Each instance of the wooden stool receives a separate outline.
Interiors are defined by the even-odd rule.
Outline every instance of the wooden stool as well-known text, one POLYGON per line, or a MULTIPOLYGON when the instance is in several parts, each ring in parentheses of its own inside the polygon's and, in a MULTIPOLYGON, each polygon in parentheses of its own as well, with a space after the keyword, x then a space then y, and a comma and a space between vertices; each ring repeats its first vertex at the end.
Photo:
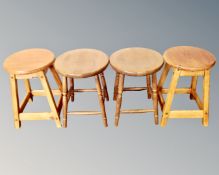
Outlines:
POLYGON ((161 124, 161 126, 165 126, 168 118, 202 118, 202 123, 204 126, 208 126, 209 106, 210 77, 210 69, 216 62, 214 55, 207 51, 199 48, 188 46, 180 46, 174 47, 169 49, 165 51, 164 56, 166 63, 160 79, 158 85, 159 102, 161 106, 163 113, 161 124), (190 98, 195 100, 200 110, 171 110, 170 111, 174 95, 175 94, 190 94, 190 98), (177 83, 180 76, 192 76, 191 87, 187 88, 177 88, 177 83), (197 81, 198 76, 203 76, 203 102, 199 97, 196 91, 197 81), (173 68, 173 74, 169 89, 163 88, 163 85, 169 72, 170 68, 173 68), (166 101, 165 103, 164 99, 162 94, 167 94, 166 101))
POLYGON ((114 87, 114 100, 116 100, 115 126, 118 126, 120 115, 120 113, 139 113, 154 112, 154 118, 155 124, 158 124, 158 114, 157 83, 156 72, 162 67, 163 63, 163 59, 161 55, 157 52, 153 50, 145 48, 126 48, 115 52, 111 55, 110 62, 111 65, 116 72, 116 75, 114 87), (122 93, 126 91, 141 91, 143 90, 147 90, 147 95, 149 100, 153 96, 153 109, 137 109, 125 110, 121 110, 122 97, 122 93), (146 76, 146 87, 124 87, 124 81, 125 75, 132 76, 146 76), (151 86, 151 75, 152 77, 152 89, 151 86))
POLYGON ((55 120, 57 127, 60 128, 61 126, 59 115, 62 105, 62 96, 59 100, 58 105, 56 105, 53 94, 61 96, 61 81, 53 66, 54 60, 54 55, 50 50, 42 49, 35 48, 33 49, 29 49, 20 51, 13 54, 6 59, 4 63, 4 67, 6 71, 10 74, 10 79, 12 99, 14 118, 15 128, 21 128, 21 121, 26 120, 55 120), (46 96, 48 100, 49 105, 51 109, 51 112, 29 113, 23 112, 28 102, 33 100, 33 96, 46 96), (27 94, 20 106, 19 102, 18 87, 17 80, 21 79, 24 80, 26 92, 27 94), (47 69, 51 70, 51 71, 59 88, 58 90, 51 90, 46 75, 47 69), (29 79, 36 77, 39 78, 42 84, 43 90, 32 90, 29 79))
POLYGON ((67 114, 86 115, 96 115, 102 113, 102 117, 105 128, 109 125, 107 123, 107 119, 104 102, 106 98, 107 102, 109 99, 107 89, 106 82, 103 71, 105 70, 108 65, 109 61, 108 56, 104 53, 100 51, 93 49, 78 49, 76 50, 68 51, 59 56, 55 62, 55 67, 58 72, 63 76, 63 80, 62 84, 63 86, 62 90, 63 100, 63 127, 67 127, 67 114), (96 92, 98 93, 100 108, 101 106, 101 112, 97 111, 74 111, 68 112, 68 102, 71 97, 71 101, 74 101, 74 92, 96 92), (84 78, 91 77, 94 76, 96 81, 96 88, 92 89, 74 89, 74 79, 79 78, 84 78), (68 88, 67 80, 69 77, 70 83, 70 87, 68 88), (99 82, 101 78, 101 83, 99 82))

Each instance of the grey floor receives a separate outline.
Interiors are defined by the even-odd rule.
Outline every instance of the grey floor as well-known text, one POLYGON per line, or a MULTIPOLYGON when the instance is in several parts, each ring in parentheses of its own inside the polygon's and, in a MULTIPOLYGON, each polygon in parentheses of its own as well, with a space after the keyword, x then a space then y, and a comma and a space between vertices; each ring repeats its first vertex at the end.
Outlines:
MULTIPOLYGON (((69 124, 67 129, 57 129, 54 122, 50 121, 22 122, 22 129, 16 130, 13 126, 13 119, 9 81, 7 73, 1 67, 0 72, 1 89, 0 94, 0 174, 8 175, 51 174, 103 175, 163 174, 194 175, 219 174, 219 139, 218 135, 219 129, 218 106, 219 100, 217 75, 219 71, 218 64, 212 69, 210 108, 210 120, 209 127, 203 127, 200 120, 170 120, 166 128, 154 125, 152 114, 128 115, 121 117, 119 128, 113 126, 115 107, 112 97, 114 78, 114 71, 109 67, 106 71, 106 76, 110 97, 110 102, 106 103, 109 127, 104 128, 100 117, 69 117, 69 124)), ((102 50, 109 55, 116 50, 125 47, 138 46, 151 48, 163 53, 166 48, 178 45, 192 45, 207 49, 219 57, 219 24, 218 20, 219 14, 219 4, 217 0, 186 0, 182 1, 172 0, 114 0, 110 1, 104 0, 71 0, 46 0, 0 0, 0 57, 2 63, 7 56, 16 51, 26 48, 39 47, 48 48, 58 55, 67 50, 79 48, 94 48, 102 50)), ((124 94, 123 108, 130 108, 151 107, 151 102, 147 100, 145 92, 137 92, 124 94)), ((70 108, 75 110, 84 109, 94 109, 98 107, 97 94, 76 94, 75 104, 70 104, 70 108)), ((174 100, 173 109, 192 109, 197 108, 193 101, 189 101, 189 96, 177 96, 174 100)), ((45 111, 49 109, 46 100, 42 98, 35 98, 34 103, 29 105, 26 111, 45 111)), ((129 86, 145 85, 145 78, 137 78, 127 77, 125 84, 129 86)), ((76 87, 95 87, 94 79, 76 80, 76 87)), ((179 81, 182 86, 189 85, 190 79, 184 78, 179 81)), ((38 80, 32 80, 33 87, 40 88, 38 80)), ((197 88, 201 95, 202 89, 202 77, 197 88)), ((23 95, 23 83, 19 82, 22 97, 23 95)), ((49 74, 50 83, 54 87, 54 82, 49 74)))

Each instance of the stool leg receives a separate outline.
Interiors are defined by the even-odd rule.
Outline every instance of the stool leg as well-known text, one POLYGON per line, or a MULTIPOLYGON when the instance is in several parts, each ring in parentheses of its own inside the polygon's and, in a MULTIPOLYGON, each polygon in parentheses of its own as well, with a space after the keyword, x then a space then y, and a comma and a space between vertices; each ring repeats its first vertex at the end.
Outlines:
POLYGON ((14 116, 14 124, 15 128, 19 128, 21 127, 21 123, 19 117, 19 104, 18 89, 17 80, 15 76, 16 75, 11 75, 10 78, 11 89, 12 99, 12 104, 14 116))
POLYGON ((55 101, 50 87, 48 83, 47 77, 46 76, 44 72, 42 71, 40 72, 39 73, 39 77, 41 82, 46 94, 48 101, 50 107, 53 114, 54 115, 56 124, 58 128, 61 128, 60 118, 59 117, 55 101))
POLYGON ((69 79, 70 85, 70 94, 71 100, 73 103, 74 99, 74 79, 72 78, 69 79))
MULTIPOLYGON (((50 65, 50 70, 55 80, 59 90, 60 90, 61 93, 62 91, 62 83, 60 78, 53 65, 51 67, 50 65)), ((62 106, 62 94, 59 99, 57 107, 58 113, 59 114, 60 114, 62 106)))
POLYGON ((59 76, 54 67, 55 66, 51 66, 50 69, 55 80, 57 84, 60 91, 62 90, 62 83, 59 76))
POLYGON ((210 71, 208 70, 206 70, 204 74, 203 89, 203 113, 204 111, 202 122, 203 126, 208 126, 209 110, 209 99, 210 83, 210 71))
POLYGON ((105 94, 103 86, 103 82, 102 82, 100 74, 98 76, 100 81, 100 85, 102 97, 104 104, 105 102, 105 94))
POLYGON ((177 69, 174 69, 174 71, 172 79, 170 84, 169 91, 168 90, 166 101, 163 109, 163 113, 162 117, 161 124, 162 127, 166 126, 167 120, 169 116, 170 109, 172 104, 173 99, 176 87, 177 87, 177 84, 180 74, 181 71, 177 69))
POLYGON ((32 92, 30 82, 28 79, 24 79, 24 83, 26 92, 28 94, 30 94, 30 98, 29 101, 32 102, 33 100, 33 96, 31 90, 32 92))
POLYGON ((119 73, 116 73, 114 87, 114 95, 113 100, 116 101, 118 93, 118 87, 119 77, 119 73))
POLYGON ((100 74, 100 75, 103 87, 104 93, 104 98, 108 101, 109 101, 109 97, 106 83, 105 77, 103 72, 101 73, 100 74))
POLYGON ((159 81, 158 86, 158 100, 160 104, 161 110, 163 110, 163 107, 165 103, 161 90, 163 87, 163 85, 166 79, 170 69, 170 66, 167 64, 165 64, 164 68, 159 81))
MULTIPOLYGON (((193 76, 191 82, 191 91, 194 92, 196 91, 197 83, 198 77, 197 76, 193 76)), ((191 100, 194 99, 193 95, 191 92, 190 97, 191 100)))
POLYGON ((159 121, 158 114, 158 104, 157 89, 157 79, 156 74, 155 72, 152 76, 152 85, 153 97, 153 101, 154 115, 154 120, 156 125, 158 125, 159 121))
POLYGON ((147 75, 146 78, 146 86, 147 84, 146 88, 147 86, 147 91, 148 99, 151 99, 152 94, 151 83, 150 75, 147 75))
POLYGON ((95 77, 97 91, 98 93, 99 103, 101 108, 103 121, 105 127, 107 127, 108 126, 106 114, 104 102, 102 95, 101 87, 99 77, 97 74, 95 77))
POLYGON ((67 84, 67 77, 63 77, 62 88, 62 94, 63 98, 62 101, 63 99, 62 105, 63 103, 63 127, 66 128, 67 126, 67 111, 68 107, 67 92, 68 94, 67 89, 68 85, 67 84))
POLYGON ((118 90, 116 105, 115 121, 115 126, 117 127, 119 122, 120 114, 121 105, 122 101, 122 95, 124 84, 124 76, 123 74, 119 74, 118 90))

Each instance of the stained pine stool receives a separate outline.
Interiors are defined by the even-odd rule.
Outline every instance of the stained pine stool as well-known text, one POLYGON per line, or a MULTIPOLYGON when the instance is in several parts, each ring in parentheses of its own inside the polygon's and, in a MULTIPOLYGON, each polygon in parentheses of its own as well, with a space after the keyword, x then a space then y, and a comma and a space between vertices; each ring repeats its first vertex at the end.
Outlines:
POLYGON ((51 51, 44 49, 35 48, 33 49, 29 49, 20 51, 13 54, 6 59, 4 63, 4 67, 6 71, 10 74, 10 79, 12 99, 12 103, 13 107, 15 128, 21 128, 21 121, 26 120, 55 120, 57 128, 60 128, 61 126, 59 115, 62 106, 61 87, 62 89, 61 81, 53 66, 54 60, 54 55, 51 51), (31 113, 23 112, 28 102, 33 100, 33 96, 46 96, 48 100, 49 105, 51 109, 51 112, 47 112, 31 113), (17 80, 24 80, 26 92, 27 93, 20 106, 18 90, 18 85, 17 80), (55 90, 51 90, 50 86, 47 79, 46 74, 47 70, 50 70, 59 88, 59 89, 55 90), (33 78, 39 78, 42 84, 43 90, 32 90, 29 80, 33 78), (56 105, 53 94, 56 95, 60 95, 59 103, 56 105))
POLYGON ((161 55, 157 52, 153 50, 145 48, 126 48, 117 51, 111 55, 110 59, 110 63, 112 67, 116 72, 115 82, 114 87, 114 100, 116 100, 115 126, 118 126, 120 114, 133 113, 139 113, 154 112, 154 118, 155 124, 158 124, 158 110, 157 87, 157 81, 156 72, 162 67, 163 63, 163 59, 161 55), (148 98, 149 100, 152 96, 153 102, 153 109, 133 109, 121 110, 122 97, 122 93, 128 91, 141 91, 146 89, 148 98), (126 75, 131 76, 146 76, 146 87, 124 87, 124 80, 126 75), (152 78, 152 88, 151 85, 151 76, 152 78))
POLYGON ((207 51, 203 49, 189 46, 179 46, 167 49, 164 54, 164 59, 166 63, 160 79, 158 84, 159 96, 159 100, 163 114, 161 124, 161 126, 165 126, 169 118, 201 118, 203 126, 208 126, 209 110, 209 102, 210 80, 210 70, 216 62, 214 55, 207 51), (190 94, 190 99, 194 99, 198 106, 199 110, 171 110, 172 101, 175 94, 190 94), (177 84, 180 76, 192 76, 191 85, 189 88, 177 88, 177 84), (203 76, 203 102, 199 97, 196 90, 198 76, 203 76), (173 75, 168 89, 162 87, 167 77, 170 68, 173 69, 173 75), (164 99, 162 94, 167 94, 166 101, 164 99))
POLYGON ((107 101, 109 100, 106 82, 104 75, 104 71, 108 65, 109 61, 108 56, 104 53, 100 51, 93 49, 75 49, 77 50, 68 51, 59 56, 55 62, 55 68, 63 77, 62 85, 63 85, 62 91, 63 99, 63 127, 67 127, 67 115, 97 115, 102 114, 103 123, 106 128, 108 126, 107 122, 107 118, 105 108, 105 98, 107 101), (97 111, 68 111, 68 104, 69 100, 74 101, 74 94, 77 92, 96 92, 98 93, 100 108, 101 106, 101 112, 97 111), (90 77, 95 77, 96 88, 90 89, 74 89, 74 80, 81 78, 87 78, 90 77), (68 78, 70 82, 70 86, 68 88, 68 78))

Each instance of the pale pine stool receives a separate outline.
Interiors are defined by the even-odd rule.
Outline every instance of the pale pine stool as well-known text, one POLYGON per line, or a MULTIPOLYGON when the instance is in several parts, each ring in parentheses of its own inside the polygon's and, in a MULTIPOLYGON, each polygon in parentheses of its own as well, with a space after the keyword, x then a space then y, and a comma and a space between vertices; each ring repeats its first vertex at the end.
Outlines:
POLYGON ((10 79, 12 99, 12 103, 13 107, 15 128, 21 128, 21 121, 26 120, 55 120, 57 128, 60 128, 61 126, 59 115, 62 106, 61 87, 62 89, 61 81, 53 66, 54 60, 54 54, 50 51, 46 49, 35 48, 33 49, 29 49, 20 51, 13 54, 7 58, 4 63, 4 67, 6 71, 10 74, 10 79), (46 96, 48 100, 49 105, 51 109, 51 112, 25 113, 24 110, 28 102, 33 100, 33 96, 46 96), (19 101, 18 86, 17 80, 21 79, 24 80, 26 92, 27 93, 24 99, 21 103, 21 105, 19 101), (47 79, 46 74, 47 70, 50 70, 59 88, 59 89, 55 90, 51 90, 50 86, 47 79), (33 78, 39 78, 43 88, 43 90, 32 90, 29 79, 33 78), (53 92, 55 96, 56 95, 60 95, 59 103, 56 105, 53 95, 53 92))
POLYGON ((154 118, 155 124, 159 124, 158 115, 158 109, 157 86, 157 81, 156 72, 159 71, 163 64, 163 59, 161 55, 157 52, 153 50, 145 48, 127 48, 116 51, 112 54, 110 58, 110 63, 112 67, 116 72, 115 82, 114 87, 114 100, 116 100, 115 124, 116 128, 119 122, 120 114, 135 113, 141 113, 154 112, 154 118), (153 109, 131 109, 121 110, 122 98, 122 93, 128 91, 141 91, 143 90, 147 90, 147 96, 149 100, 152 96, 153 102, 153 109), (131 76, 146 76, 146 87, 124 87, 124 80, 126 75, 131 76), (152 88, 151 85, 151 76, 152 78, 152 88))
POLYGON ((67 127, 67 115, 97 115, 102 114, 103 123, 106 128, 108 126, 107 122, 107 118, 105 108, 105 98, 107 101, 109 100, 106 82, 104 75, 104 71, 108 65, 109 61, 108 56, 104 53, 100 51, 93 49, 75 49, 77 50, 68 51, 64 53, 57 58, 55 62, 55 67, 58 72, 63 76, 62 80, 63 80, 62 84, 63 86, 62 90, 63 100, 63 127, 67 127), (77 92, 98 92, 99 101, 101 112, 97 111, 68 111, 68 104, 69 100, 74 101, 74 94, 77 92), (89 77, 94 77, 96 84, 96 88, 90 89, 74 89, 74 80, 81 78, 87 78, 89 77), (68 78, 70 82, 70 87, 68 87, 68 78))
POLYGON ((189 46, 179 46, 171 48, 166 50, 163 57, 166 63, 158 84, 159 96, 159 100, 161 108, 163 112, 161 126, 166 126, 168 118, 201 118, 203 126, 208 126, 209 110, 209 102, 210 80, 210 69, 216 62, 214 55, 207 51, 203 49, 189 46), (194 99, 198 106, 199 110, 171 110, 172 101, 175 94, 190 94, 190 99, 194 99), (177 83, 180 76, 192 76, 191 85, 189 88, 177 88, 177 83), (198 76, 203 76, 203 100, 200 99, 197 93, 196 89, 198 76), (167 77, 170 68, 174 69, 173 70, 173 75, 168 89, 162 87, 167 77), (164 99, 162 94, 167 94, 166 101, 164 99))

